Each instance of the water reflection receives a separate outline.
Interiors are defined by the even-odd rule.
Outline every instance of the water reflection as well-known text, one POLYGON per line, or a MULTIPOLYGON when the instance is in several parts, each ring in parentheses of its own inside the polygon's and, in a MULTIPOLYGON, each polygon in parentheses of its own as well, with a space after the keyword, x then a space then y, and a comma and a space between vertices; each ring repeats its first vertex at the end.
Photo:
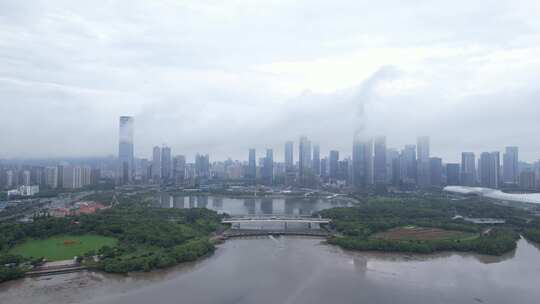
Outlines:
POLYGON ((342 206, 352 206, 349 202, 341 200, 331 200, 316 198, 305 199, 301 198, 228 198, 226 197, 194 195, 190 196, 181 196, 179 195, 173 196, 163 193, 158 196, 154 206, 165 208, 208 208, 221 213, 225 213, 233 215, 281 215, 308 216, 314 213, 325 209, 342 206))
POLYGON ((245 207, 247 212, 246 213, 250 215, 254 215, 256 212, 256 204, 255 199, 245 199, 244 202, 244 207, 245 207))

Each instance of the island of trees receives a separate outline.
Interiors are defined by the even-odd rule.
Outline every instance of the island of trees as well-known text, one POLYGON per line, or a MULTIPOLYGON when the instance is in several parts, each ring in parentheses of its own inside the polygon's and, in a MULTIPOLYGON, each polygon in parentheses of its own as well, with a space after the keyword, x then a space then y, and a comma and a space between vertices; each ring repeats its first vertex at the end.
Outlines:
POLYGON ((517 239, 522 235, 531 241, 540 242, 540 222, 539 218, 523 210, 498 205, 474 198, 458 201, 439 198, 433 198, 425 199, 417 197, 413 198, 375 198, 364 200, 354 207, 344 208, 335 208, 322 211, 320 215, 333 219, 333 228, 339 233, 327 241, 346 249, 367 251, 371 250, 380 251, 424 253, 430 253, 438 251, 454 251, 473 252, 492 255, 501 255, 516 248, 517 239), (473 223, 465 220, 461 217, 476 218, 493 218, 505 220, 505 224, 490 225, 473 223))

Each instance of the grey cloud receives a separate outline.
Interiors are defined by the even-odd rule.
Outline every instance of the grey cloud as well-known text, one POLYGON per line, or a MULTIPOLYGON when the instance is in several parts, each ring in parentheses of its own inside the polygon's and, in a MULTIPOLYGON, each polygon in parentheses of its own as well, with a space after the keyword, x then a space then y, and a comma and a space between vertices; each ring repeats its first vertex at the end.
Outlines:
MULTIPOLYGON (((249 147, 276 149, 276 159, 280 159, 283 142, 305 134, 321 144, 323 154, 333 147, 349 154, 353 131, 364 128, 365 136, 388 134, 389 145, 398 147, 414 141, 417 135, 432 135, 433 151, 453 161, 461 150, 499 149, 506 144, 520 145, 527 160, 540 158, 537 136, 539 95, 536 86, 540 65, 533 52, 540 47, 539 4, 535 1, 418 1, 413 4, 400 1, 282 1, 254 2, 192 1, 109 1, 101 3, 73 1, 20 1, 4 0, 0 5, 0 157, 101 155, 114 154, 116 149, 118 115, 135 115, 136 155, 149 156, 152 146, 167 143, 177 152, 190 156, 197 152, 210 152, 213 158, 234 157, 243 159, 249 147), (329 79, 337 76, 314 70, 317 75, 293 76, 282 73, 260 72, 257 66, 285 62, 307 62, 342 56, 376 47, 400 50, 415 48, 457 50, 447 54, 429 55, 412 68, 407 61, 388 67, 383 63, 375 74, 353 80, 357 85, 348 88, 336 87, 333 93, 322 94, 318 87, 307 85, 303 94, 296 90, 280 90, 285 85, 313 77, 329 79), (411 79, 425 84, 419 88, 399 90, 389 94, 379 87, 411 79), (514 56, 498 58, 496 53, 515 50, 530 50, 514 56), (358 116, 364 104, 364 114, 358 116)), ((345 65, 343 73, 351 72, 345 65)))

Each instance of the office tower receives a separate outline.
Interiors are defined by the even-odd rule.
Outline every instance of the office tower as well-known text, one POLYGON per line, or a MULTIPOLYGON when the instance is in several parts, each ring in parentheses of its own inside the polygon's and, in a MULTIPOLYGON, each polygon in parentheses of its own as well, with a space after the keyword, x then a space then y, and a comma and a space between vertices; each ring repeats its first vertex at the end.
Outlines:
POLYGON ((312 165, 313 171, 315 175, 320 175, 320 147, 318 144, 314 144, 313 149, 313 156, 312 165))
POLYGON ((46 167, 45 170, 45 184, 50 188, 54 189, 58 187, 58 167, 46 167))
POLYGON ((8 189, 14 187, 16 185, 15 180, 15 178, 13 170, 9 170, 7 171, 6 172, 6 186, 8 189))
POLYGON ((121 183, 127 183, 131 181, 133 175, 134 167, 134 139, 133 141, 134 133, 134 118, 130 116, 121 116, 119 120, 119 148, 118 152, 119 168, 119 179, 121 183))
POLYGON ((299 175, 301 183, 305 183, 305 177, 309 174, 312 160, 312 156, 311 143, 306 136, 301 136, 299 142, 299 175))
POLYGON ((246 177, 251 180, 256 180, 257 165, 256 164, 256 150, 254 149, 249 149, 249 153, 248 166, 247 175, 246 177))
POLYGON ((57 168, 58 172, 58 176, 57 180, 58 184, 58 188, 63 188, 63 175, 64 169, 63 171, 64 166, 62 165, 58 165, 57 168))
POLYGON ((540 189, 540 161, 539 159, 536 163, 536 170, 535 168, 536 176, 536 184, 537 182, 536 188, 539 189, 540 189))
POLYGON ((152 178, 152 173, 151 171, 152 167, 148 159, 144 158, 139 160, 139 171, 138 175, 140 175, 140 179, 145 183, 152 178))
POLYGON ((321 165, 321 176, 323 177, 327 177, 328 175, 328 159, 329 158, 326 157, 322 158, 320 163, 321 165))
POLYGON ((330 181, 335 181, 338 179, 339 171, 339 152, 334 150, 333 150, 329 152, 329 175, 330 181))
POLYGON ((161 175, 162 171, 161 166, 161 150, 159 146, 155 146, 153 149, 152 166, 152 178, 154 183, 159 183, 161 179, 161 175))
POLYGON ((517 185, 518 183, 519 171, 518 162, 519 164, 518 147, 506 147, 503 156, 503 182, 505 183, 517 185))
POLYGON ((430 182, 431 186, 439 187, 442 186, 442 159, 437 157, 431 157, 429 166, 430 172, 430 182))
POLYGON ((500 171, 501 167, 500 162, 500 153, 498 152, 491 152, 491 158, 490 179, 490 187, 495 188, 499 188, 501 184, 500 179, 501 175, 500 171))
POLYGON ((417 138, 417 167, 418 165, 417 174, 417 182, 420 187, 425 187, 431 185, 429 180, 430 176, 430 171, 429 167, 430 161, 430 138, 427 136, 422 136, 417 138))
POLYGON ((85 166, 80 168, 81 172, 81 186, 87 186, 92 184, 92 168, 88 166, 85 166))
POLYGON ((460 185, 460 164, 454 163, 450 163, 446 165, 446 184, 450 186, 460 185))
POLYGON ((100 179, 101 179, 101 169, 97 168, 92 168, 91 171, 91 178, 90 182, 92 185, 96 185, 98 184, 100 179))
POLYGON ((392 159, 392 165, 391 174, 392 178, 391 181, 392 185, 397 186, 401 184, 403 173, 402 175, 402 170, 401 168, 402 164, 401 160, 401 156, 397 156, 399 157, 392 159))
POLYGON ((30 171, 26 170, 24 170, 22 174, 22 184, 25 186, 30 186, 31 184, 31 175, 30 171))
POLYGON ((493 152, 491 153, 485 152, 481 154, 479 163, 480 165, 479 171, 480 173, 480 182, 482 187, 493 188, 499 188, 500 168, 500 161, 499 152, 493 152))
POLYGON ((406 145, 402 151, 400 158, 401 180, 408 184, 412 184, 416 183, 417 175, 417 168, 416 149, 416 145, 406 145))
POLYGON ((209 155, 207 154, 203 155, 198 153, 196 154, 195 163, 195 173, 197 177, 208 178, 210 177, 210 168, 209 155))
POLYGON ((63 166, 63 178, 62 185, 63 183, 63 188, 68 189, 74 189, 81 188, 82 186, 82 171, 81 167, 71 166, 63 166))
POLYGON ((266 184, 271 185, 273 181, 273 150, 271 149, 267 149, 266 152, 266 156, 264 159, 263 172, 263 179, 266 184))
POLYGON ((375 138, 374 143, 374 180, 375 184, 387 184, 387 169, 388 171, 387 161, 386 137, 380 136, 375 138))
POLYGON ((373 184, 373 143, 371 139, 366 139, 362 140, 356 133, 353 139, 352 168, 352 172, 351 176, 353 185, 357 187, 364 187, 373 184))
POLYGON ((534 190, 536 187, 536 174, 534 170, 532 169, 528 169, 530 170, 525 170, 520 173, 519 181, 519 185, 521 189, 530 190, 534 190))
POLYGON ((165 181, 168 181, 172 176, 171 177, 172 163, 171 152, 171 148, 164 145, 161 150, 161 179, 165 181))
POLYGON ((35 166, 31 168, 30 173, 30 184, 33 185, 38 185, 42 186, 45 185, 44 178, 44 168, 36 166, 35 166))
POLYGON ((294 152, 293 147, 294 145, 293 141, 287 141, 285 144, 285 154, 284 156, 286 171, 293 171, 294 167, 294 152))
POLYGON ((394 184, 394 161, 397 160, 399 161, 399 153, 396 149, 390 148, 386 150, 386 184, 390 183, 394 184))
POLYGON ((338 170, 338 179, 340 180, 347 181, 349 184, 351 180, 350 180, 352 168, 352 162, 350 158, 346 158, 346 159, 339 161, 338 170))
POLYGON ((461 185, 468 186, 474 186, 476 183, 476 165, 475 154, 472 152, 462 152, 461 171, 461 185))
POLYGON ((174 157, 173 162, 173 178, 177 184, 183 184, 185 178, 186 160, 184 155, 178 155, 174 157))

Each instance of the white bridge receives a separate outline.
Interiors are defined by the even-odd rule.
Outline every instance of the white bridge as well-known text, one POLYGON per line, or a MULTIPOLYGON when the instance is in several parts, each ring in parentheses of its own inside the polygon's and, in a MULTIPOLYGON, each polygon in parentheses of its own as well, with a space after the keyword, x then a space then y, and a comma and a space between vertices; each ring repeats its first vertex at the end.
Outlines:
POLYGON ((280 216, 255 216, 253 217, 232 217, 223 219, 221 223, 228 224, 256 223, 266 223, 270 222, 281 223, 296 223, 319 224, 329 224, 331 221, 331 219, 322 218, 302 217, 280 216))

